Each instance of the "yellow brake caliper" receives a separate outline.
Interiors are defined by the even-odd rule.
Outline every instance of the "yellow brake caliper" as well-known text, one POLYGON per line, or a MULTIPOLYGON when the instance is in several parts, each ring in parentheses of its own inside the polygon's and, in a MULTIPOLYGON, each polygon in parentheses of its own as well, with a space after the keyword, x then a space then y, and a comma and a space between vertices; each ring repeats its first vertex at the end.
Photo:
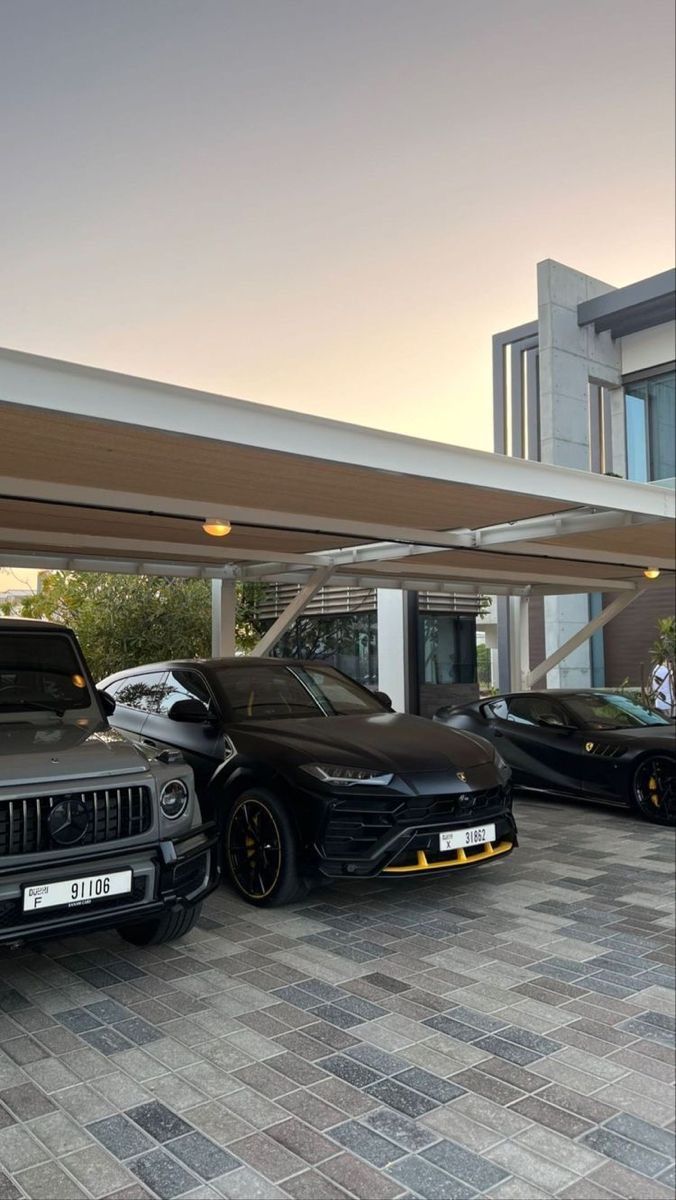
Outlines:
POLYGON ((653 775, 649 778, 648 785, 651 803, 657 808, 660 808, 661 800, 658 779, 653 775))

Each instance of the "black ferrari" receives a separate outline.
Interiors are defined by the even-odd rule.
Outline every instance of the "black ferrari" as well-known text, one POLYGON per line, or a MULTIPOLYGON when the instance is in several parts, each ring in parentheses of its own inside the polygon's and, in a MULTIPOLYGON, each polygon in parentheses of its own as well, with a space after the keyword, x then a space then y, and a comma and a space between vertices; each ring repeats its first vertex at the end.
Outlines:
POLYGON ((633 807, 645 819, 672 826, 676 821, 676 741, 674 723, 622 695, 591 691, 544 691, 503 695, 461 707, 439 709, 433 720, 457 730, 477 734, 492 742, 512 769, 514 787, 524 791, 582 798, 633 807))
POLYGON ((280 904, 299 898, 313 875, 361 878, 384 874, 398 878, 465 867, 500 859, 518 844, 511 808, 510 771, 495 748, 471 733, 442 728, 428 720, 393 712, 386 697, 374 694, 328 665, 294 660, 239 658, 174 662, 140 667, 108 677, 99 686, 109 696, 110 722, 130 737, 172 754, 178 749, 193 767, 203 810, 215 815, 221 826, 224 867, 236 889, 252 904, 280 904))

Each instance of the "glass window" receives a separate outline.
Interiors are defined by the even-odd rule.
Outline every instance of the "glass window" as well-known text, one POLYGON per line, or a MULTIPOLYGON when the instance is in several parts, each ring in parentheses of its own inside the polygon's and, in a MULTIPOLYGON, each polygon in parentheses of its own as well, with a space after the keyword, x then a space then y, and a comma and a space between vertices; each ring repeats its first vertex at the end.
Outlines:
POLYGON ((418 620, 418 658, 421 683, 441 684, 454 683, 476 683, 476 618, 440 613, 420 613, 418 620))
POLYGON ((175 702, 183 700, 196 700, 204 705, 206 717, 210 706, 211 697, 205 681, 201 675, 193 670, 177 668, 168 672, 164 681, 157 711, 162 715, 167 715, 175 702))
POLYGON ((309 691, 289 669, 281 665, 277 667, 216 667, 216 674, 227 699, 234 721, 281 719, 300 717, 317 717, 322 715, 321 708, 309 691))
POLYGON ((489 719, 493 718, 502 719, 507 719, 508 713, 508 706, 506 700, 501 699, 482 705, 482 713, 489 719))
POLYGON ((553 725, 566 726, 570 724, 570 719, 559 701, 545 696, 532 695, 514 697, 508 701, 508 720, 518 723, 532 725, 537 725, 544 723, 553 725))
POLYGON ((633 728, 650 725, 665 725, 669 723, 666 719, 636 703, 627 697, 613 694, 582 694, 566 698, 565 707, 572 715, 579 728, 592 730, 633 728))
POLYGON ((301 616, 281 638, 273 653, 273 657, 318 660, 328 663, 366 686, 377 686, 377 615, 375 611, 301 616))
POLYGON ((640 481, 671 479, 676 477, 676 372, 668 371, 653 377, 631 383, 625 388, 625 405, 628 478, 640 481))
POLYGON ((625 395, 627 472, 628 478, 638 481, 646 482, 648 478, 648 460, 647 437, 646 406, 644 398, 627 391, 625 395))
POLYGON ((117 690, 114 694, 116 703, 143 712, 157 712, 164 693, 163 683, 166 672, 154 672, 130 676, 117 685, 117 690))
POLYGON ((306 681, 318 698, 323 708, 328 710, 331 715, 346 715, 354 713, 383 712, 383 707, 377 699, 351 680, 335 672, 312 667, 304 667, 298 669, 298 674, 306 681))
POLYGON ((45 710, 56 712, 91 707, 93 702, 88 685, 72 643, 68 637, 52 633, 20 633, 14 632, 0 633, 0 714, 16 711, 45 710))

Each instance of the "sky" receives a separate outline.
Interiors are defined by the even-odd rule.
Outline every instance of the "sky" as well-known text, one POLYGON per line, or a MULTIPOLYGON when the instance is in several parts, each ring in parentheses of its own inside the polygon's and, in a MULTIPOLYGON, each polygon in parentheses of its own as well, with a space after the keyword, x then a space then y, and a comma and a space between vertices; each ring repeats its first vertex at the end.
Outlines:
POLYGON ((619 287, 674 265, 673 5, 668 0, 0 0, 0 345, 439 440, 491 450, 491 334, 536 317, 536 262, 552 257, 619 287))

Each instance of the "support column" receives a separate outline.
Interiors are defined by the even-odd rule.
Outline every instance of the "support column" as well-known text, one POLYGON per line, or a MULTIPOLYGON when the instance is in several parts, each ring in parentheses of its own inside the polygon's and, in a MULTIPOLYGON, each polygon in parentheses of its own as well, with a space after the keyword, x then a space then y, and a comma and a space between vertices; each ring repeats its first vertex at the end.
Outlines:
POLYGON ((236 583, 232 580, 212 579, 212 657, 230 657, 235 655, 236 644, 235 635, 236 607, 236 583))
POLYGON ((509 690, 516 691, 529 690, 530 655, 529 632, 529 598, 527 594, 520 596, 510 596, 508 601, 509 625, 510 673, 509 690))
POLYGON ((400 712, 411 711, 413 666, 410 633, 410 598, 406 590, 390 589, 377 589, 377 642, 378 664, 378 688, 390 697, 394 710, 400 712))
POLYGON ((529 690, 530 660, 529 615, 529 597, 527 594, 520 597, 519 606, 520 633, 519 640, 520 653, 519 672, 519 685, 522 690, 529 690))

